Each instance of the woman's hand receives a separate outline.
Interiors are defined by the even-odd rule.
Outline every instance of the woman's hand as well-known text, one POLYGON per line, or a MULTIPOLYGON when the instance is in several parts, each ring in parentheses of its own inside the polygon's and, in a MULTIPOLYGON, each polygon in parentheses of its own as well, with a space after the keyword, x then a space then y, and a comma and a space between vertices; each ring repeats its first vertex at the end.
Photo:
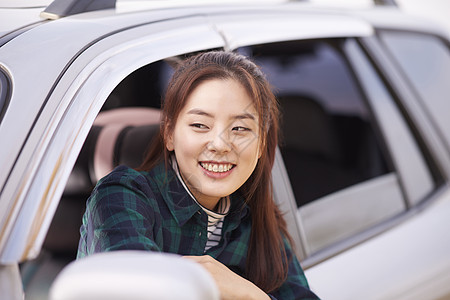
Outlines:
POLYGON ((256 285, 242 277, 241 277, 232 271, 227 267, 207 254, 203 256, 184 256, 202 265, 213 277, 219 289, 222 300, 253 299, 270 299, 270 297, 260 289, 256 285))

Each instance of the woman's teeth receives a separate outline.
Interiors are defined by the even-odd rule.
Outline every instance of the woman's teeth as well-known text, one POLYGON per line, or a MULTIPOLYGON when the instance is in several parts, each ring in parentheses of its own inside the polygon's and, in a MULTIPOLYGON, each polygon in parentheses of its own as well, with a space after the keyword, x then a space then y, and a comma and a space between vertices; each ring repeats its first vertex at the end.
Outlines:
POLYGON ((218 173, 226 172, 232 169, 233 165, 231 164, 221 164, 209 163, 205 163, 201 162, 200 165, 205 169, 212 172, 220 172, 218 173))

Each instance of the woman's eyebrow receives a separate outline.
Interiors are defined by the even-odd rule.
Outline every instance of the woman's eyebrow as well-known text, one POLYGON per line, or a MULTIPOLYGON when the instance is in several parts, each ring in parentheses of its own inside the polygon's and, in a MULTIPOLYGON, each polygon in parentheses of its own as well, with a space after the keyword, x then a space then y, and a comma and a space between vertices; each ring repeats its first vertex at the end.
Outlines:
POLYGON ((256 120, 256 116, 255 118, 254 114, 248 113, 242 113, 244 114, 240 114, 233 116, 233 119, 245 119, 256 120))
MULTIPOLYGON (((215 117, 211 114, 201 109, 195 108, 193 108, 186 113, 188 114, 205 116, 211 118, 215 117)), ((245 113, 241 114, 234 115, 230 118, 240 120, 245 119, 256 120, 256 118, 254 114, 248 113, 245 113)))
POLYGON ((209 113, 205 111, 200 109, 195 108, 190 110, 186 113, 188 114, 199 115, 206 116, 211 118, 214 116, 209 113))

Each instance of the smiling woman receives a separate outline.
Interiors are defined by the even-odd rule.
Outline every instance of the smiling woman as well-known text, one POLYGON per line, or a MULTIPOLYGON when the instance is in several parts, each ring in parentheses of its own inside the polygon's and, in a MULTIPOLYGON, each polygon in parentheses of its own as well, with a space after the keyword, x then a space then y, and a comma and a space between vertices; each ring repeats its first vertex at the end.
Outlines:
POLYGON ((174 152, 182 176, 188 187, 200 204, 210 209, 214 209, 221 198, 226 197, 238 189, 250 176, 254 170, 260 156, 258 131, 259 127, 255 109, 251 99, 242 85, 234 80, 213 79, 202 82, 189 96, 186 104, 180 113, 173 133, 169 137, 167 143, 167 149, 174 152))
POLYGON ((314 299, 318 298, 310 291, 301 266, 292 251, 285 223, 273 199, 270 171, 273 165, 278 133, 278 111, 276 101, 264 76, 258 68, 244 56, 225 52, 207 52, 190 58, 177 69, 168 87, 163 106, 161 133, 141 167, 136 170, 123 166, 117 168, 98 183, 87 203, 87 209, 84 216, 78 253, 78 258, 98 252, 128 249, 159 251, 179 254, 202 265, 214 278, 223 299, 314 299))

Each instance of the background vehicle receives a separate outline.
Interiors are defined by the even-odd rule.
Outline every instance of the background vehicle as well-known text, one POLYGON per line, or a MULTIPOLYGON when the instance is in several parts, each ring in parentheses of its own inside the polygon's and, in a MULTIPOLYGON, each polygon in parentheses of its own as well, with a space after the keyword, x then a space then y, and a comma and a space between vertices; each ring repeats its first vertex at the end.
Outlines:
MULTIPOLYGON (((284 212, 296 244, 297 252, 313 290, 323 299, 442 299, 450 297, 450 239, 446 229, 450 227, 450 136, 449 129, 450 59, 448 33, 433 24, 403 15, 396 7, 386 6, 355 10, 321 7, 305 3, 250 5, 204 5, 158 9, 151 3, 145 8, 111 3, 111 8, 70 15, 53 20, 37 18, 40 8, 28 10, 26 25, 16 30, 6 29, 0 38, 0 139, 2 143, 0 161, 0 294, 6 298, 19 299, 23 285, 28 299, 45 298, 53 277, 74 257, 78 240, 78 230, 86 199, 96 181, 118 163, 138 164, 139 155, 132 151, 144 150, 157 122, 161 96, 174 65, 188 55, 213 49, 236 51, 250 56, 262 67, 274 87, 283 113, 282 139, 273 172, 276 199, 284 212)), ((45 16, 56 17, 50 6, 45 16)))

